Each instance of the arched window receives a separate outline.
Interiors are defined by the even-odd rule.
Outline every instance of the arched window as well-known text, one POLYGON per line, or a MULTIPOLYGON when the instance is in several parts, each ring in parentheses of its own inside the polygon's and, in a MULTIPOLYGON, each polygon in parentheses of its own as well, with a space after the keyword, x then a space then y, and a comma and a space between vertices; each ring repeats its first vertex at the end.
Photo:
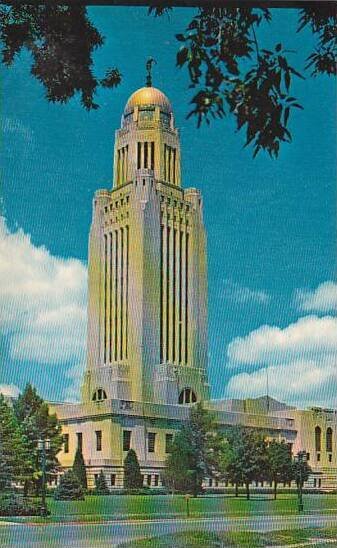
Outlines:
POLYGON ((184 388, 181 392, 179 396, 179 404, 186 404, 195 403, 197 400, 196 394, 194 392, 191 388, 184 388))
POLYGON ((332 428, 330 427, 328 427, 326 433, 326 451, 328 452, 332 452, 332 428))
POLYGON ((315 448, 316 452, 320 452, 321 450, 321 428, 318 426, 316 426, 315 431, 315 448))
POLYGON ((104 389, 100 388, 94 392, 92 399, 94 401, 101 401, 107 399, 107 395, 104 389))

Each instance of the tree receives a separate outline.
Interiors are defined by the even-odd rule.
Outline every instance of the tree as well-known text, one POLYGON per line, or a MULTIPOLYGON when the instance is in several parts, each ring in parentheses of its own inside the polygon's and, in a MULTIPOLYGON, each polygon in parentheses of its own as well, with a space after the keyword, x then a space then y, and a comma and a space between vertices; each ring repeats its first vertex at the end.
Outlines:
MULTIPOLYGON (((193 107, 188 116, 196 117, 198 126, 215 118, 224 118, 229 115, 235 118, 238 130, 246 129, 246 145, 253 145, 255 155, 262 149, 274 157, 278 155, 281 143, 290 142, 289 119, 293 111, 302 107, 291 91, 293 78, 303 78, 301 72, 293 66, 294 53, 276 41, 274 47, 266 49, 259 39, 258 32, 272 20, 273 10, 266 7, 237 6, 224 7, 199 6, 184 32, 175 36, 181 46, 177 53, 177 66, 187 68, 190 85, 196 92, 192 100, 193 107)), ((24 47, 32 53, 31 74, 44 85, 47 99, 54 102, 65 102, 79 92, 83 106, 90 110, 98 107, 94 97, 99 87, 114 88, 121 82, 121 74, 117 68, 109 68, 102 79, 94 75, 92 53, 104 45, 104 38, 89 20, 85 6, 79 4, 61 5, 50 3, 36 5, 17 3, 13 5, 3 5, 0 10, 0 40, 2 44, 2 62, 9 67, 24 47)), ((314 51, 308 55, 304 71, 312 75, 336 75, 337 42, 336 37, 337 11, 335 5, 322 2, 313 6, 306 6, 298 10, 298 24, 293 33, 300 33, 304 28, 310 29, 316 41, 314 51)), ((173 8, 149 6, 149 15, 162 16, 173 8)))
POLYGON ((228 479, 237 485, 244 482, 246 489, 246 498, 250 499, 250 483, 255 480, 257 481, 265 479, 267 464, 267 456, 265 436, 261 433, 241 426, 236 426, 229 429, 225 435, 227 439, 230 449, 226 448, 226 456, 225 460, 226 466, 223 472, 228 479))
POLYGON ((274 482, 274 500, 277 496, 277 487, 278 483, 283 482, 291 481, 293 474, 292 458, 288 446, 284 441, 278 442, 273 440, 268 444, 267 451, 268 474, 270 481, 274 482))
POLYGON ((12 480, 24 479, 30 465, 30 457, 27 445, 27 441, 14 414, 12 409, 6 402, 2 394, 0 394, 0 491, 10 488, 12 480))
POLYGON ((105 495, 109 494, 109 491, 103 471, 102 469, 95 482, 95 494, 100 495, 105 495))
POLYGON ((143 478, 140 471, 140 467, 136 453, 133 449, 129 449, 124 461, 124 487, 127 489, 138 489, 142 488, 143 484, 143 478))
POLYGON ((36 493, 38 491, 42 482, 40 455, 38 449, 38 439, 50 439, 50 449, 47 453, 46 458, 46 468, 47 474, 55 474, 59 468, 59 464, 57 458, 57 454, 62 446, 61 426, 58 422, 56 415, 50 415, 48 405, 37 393, 36 389, 28 383, 25 389, 14 404, 14 412, 17 420, 21 425, 22 432, 26 439, 28 451, 31 457, 30 462, 30 470, 25 482, 25 492, 26 494, 30 485, 34 485, 36 493))
POLYGON ((216 473, 219 442, 219 437, 216 425, 213 416, 203 408, 201 404, 191 407, 190 418, 188 422, 176 436, 171 446, 171 453, 167 459, 166 468, 163 478, 165 483, 170 489, 192 494, 196 497, 202 490, 202 485, 204 478, 213 476, 216 473))
POLYGON ((75 455, 73 466, 73 471, 74 473, 77 477, 78 478, 81 485, 84 490, 87 490, 88 487, 87 482, 86 468, 81 448, 79 447, 78 446, 75 455))
POLYGON ((57 500, 84 500, 84 493, 81 485, 78 478, 74 473, 73 470, 69 470, 61 476, 60 482, 54 493, 54 498, 57 500))

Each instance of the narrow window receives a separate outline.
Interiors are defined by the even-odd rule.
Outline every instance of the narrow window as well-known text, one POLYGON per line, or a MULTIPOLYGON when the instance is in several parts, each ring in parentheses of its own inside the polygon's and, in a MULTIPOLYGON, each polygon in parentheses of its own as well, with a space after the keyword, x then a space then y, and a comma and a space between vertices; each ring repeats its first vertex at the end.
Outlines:
POLYGON ((170 261, 170 227, 167 227, 167 238, 166 253, 167 257, 166 258, 166 270, 167 268, 166 277, 167 284, 166 293, 166 342, 167 340, 166 347, 167 345, 166 352, 166 358, 169 359, 170 353, 170 331, 169 327, 170 315, 170 261))
POLYGON ((331 427, 328 427, 326 433, 326 451, 328 452, 332 452, 332 431, 331 427))
POLYGON ((172 307, 172 346, 173 344, 172 353, 172 357, 173 363, 175 363, 176 357, 176 343, 175 345, 176 337, 176 324, 175 326, 176 318, 176 275, 175 277, 176 269, 176 243, 177 231, 175 228, 173 231, 173 255, 172 260, 173 264, 172 268, 173 274, 173 281, 172 279, 173 284, 172 307))
POLYGON ((188 352, 188 323, 189 319, 188 314, 188 308, 189 304, 188 299, 188 292, 189 288, 188 284, 189 270, 189 235, 190 234, 186 233, 186 251, 185 274, 185 362, 187 365, 189 357, 188 352))
POLYGON ((148 452, 151 453, 155 453, 155 444, 156 434, 152 432, 149 432, 148 435, 148 452))
POLYGON ((123 292, 124 286, 124 278, 123 280, 124 272, 124 232, 123 228, 120 229, 121 237, 121 258, 120 262, 121 266, 120 273, 120 304, 121 302, 120 311, 120 359, 123 360, 123 320, 124 298, 123 292))
POLYGON ((173 169, 172 167, 173 171, 173 183, 176 184, 176 149, 173 149, 173 169))
POLYGON ((163 252, 163 244, 164 228, 165 227, 161 226, 160 239, 160 363, 163 363, 163 259, 164 261, 163 252))
POLYGON ((110 483, 113 488, 116 484, 116 474, 111 474, 110 477, 110 483))
POLYGON ((182 360, 182 255, 183 233, 184 232, 180 231, 180 243, 179 266, 179 316, 178 320, 179 330, 178 336, 179 340, 179 350, 178 363, 181 364, 182 360))
POLYGON ((306 456, 306 460, 309 461, 310 459, 310 453, 307 453, 306 456))
POLYGON ((332 460, 332 456, 331 452, 328 456, 328 460, 331 464, 332 460))
POLYGON ((166 434, 165 439, 165 453, 171 453, 172 449, 173 438, 173 434, 169 433, 170 434, 166 434))
POLYGON ((141 142, 138 142, 137 145, 137 169, 140 169, 141 167, 141 142))
POLYGON ((110 335, 109 346, 109 361, 111 364, 112 358, 112 305, 113 307, 112 300, 112 264, 113 258, 112 260, 113 248, 113 235, 110 231, 109 237, 110 235, 110 257, 109 272, 110 270, 109 279, 110 283, 109 290, 109 331, 110 335))
POLYGON ((131 431, 127 430, 124 430, 123 433, 123 451, 129 451, 131 444, 131 431))
POLYGON ((107 339, 107 235, 104 235, 104 363, 106 363, 106 353, 107 347, 106 349, 107 339))
POLYGON ((116 229, 115 234, 115 300, 114 306, 115 310, 115 342, 114 355, 115 361, 117 361, 117 318, 118 310, 117 312, 118 294, 118 232, 116 229))
POLYGON ((316 426, 315 431, 315 448, 316 452, 320 452, 321 450, 321 428, 318 426, 316 426))
POLYGON ((158 486, 159 484, 159 475, 155 474, 154 477, 154 486, 158 486))
POLYGON ((317 453, 317 462, 320 462, 321 458, 321 457, 320 453, 317 453))
POLYGON ((151 142, 151 170, 154 170, 155 160, 155 149, 154 142, 151 142))
POLYGON ((96 450, 98 451, 102 451, 102 432, 101 430, 99 431, 95 431, 96 439, 96 450))
POLYGON ((144 168, 148 168, 148 142, 144 142, 144 168))
POLYGON ((125 318, 126 326, 125 335, 126 339, 125 344, 125 357, 127 360, 128 356, 128 302, 129 280, 129 226, 126 226, 126 280, 126 292, 125 313, 125 318))
POLYGON ((63 436, 64 452, 65 453, 69 453, 69 434, 64 434, 63 436))
POLYGON ((82 451, 83 443, 83 434, 80 432, 79 432, 76 434, 77 438, 77 448, 81 451, 82 451))
POLYGON ((151 484, 151 474, 148 474, 147 477, 147 484, 150 488, 151 484))

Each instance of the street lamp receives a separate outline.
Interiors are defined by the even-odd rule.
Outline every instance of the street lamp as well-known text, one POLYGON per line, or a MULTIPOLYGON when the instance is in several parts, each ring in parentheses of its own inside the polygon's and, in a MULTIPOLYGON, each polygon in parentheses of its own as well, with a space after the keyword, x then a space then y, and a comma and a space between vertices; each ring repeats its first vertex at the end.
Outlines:
POLYGON ((46 438, 47 439, 38 439, 38 450, 41 454, 42 474, 42 512, 43 516, 47 516, 48 512, 46 502, 46 452, 50 450, 50 439, 46 438))
POLYGON ((296 478, 298 489, 298 510, 299 512, 303 512, 303 495, 302 491, 303 483, 303 465, 306 461, 307 460, 306 453, 304 452, 299 452, 294 458, 297 465, 297 471, 296 478))

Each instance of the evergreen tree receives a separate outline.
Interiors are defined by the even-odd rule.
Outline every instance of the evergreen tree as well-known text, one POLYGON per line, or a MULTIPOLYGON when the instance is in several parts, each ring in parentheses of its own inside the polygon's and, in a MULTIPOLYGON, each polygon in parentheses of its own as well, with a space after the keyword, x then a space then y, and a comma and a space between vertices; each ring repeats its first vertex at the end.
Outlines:
POLYGON ((202 483, 205 478, 213 476, 216 473, 218 466, 217 462, 220 444, 219 442, 220 438, 212 415, 203 408, 200 403, 191 409, 189 421, 176 436, 171 448, 171 453, 167 459, 166 468, 163 478, 167 486, 171 489, 193 494, 195 496, 202 491, 202 483))
POLYGON ((274 500, 277 496, 277 487, 278 483, 283 482, 291 481, 293 475, 292 458, 288 447, 284 441, 280 442, 274 440, 268 444, 267 450, 268 472, 269 479, 274 483, 274 500))
POLYGON ((6 402, 2 394, 0 394, 0 491, 10 487, 12 481, 16 479, 23 479, 29 468, 29 454, 26 441, 21 429, 11 407, 6 402))
POLYGON ((101 470, 100 473, 95 482, 95 494, 100 495, 105 495, 109 494, 109 490, 108 488, 103 470, 101 470))
POLYGON ((81 448, 77 447, 73 465, 73 471, 74 473, 78 478, 83 489, 87 491, 87 478, 85 464, 81 448))
POLYGON ((143 478, 141 474, 140 467, 136 453, 133 449, 129 449, 124 461, 124 487, 127 489, 138 489, 142 488, 143 484, 143 478))
POLYGON ((31 457, 30 470, 25 483, 25 493, 27 493, 29 485, 34 485, 37 493, 41 484, 41 456, 38 450, 38 439, 50 439, 50 449, 46 455, 46 468, 47 474, 53 474, 58 470, 59 464, 56 456, 62 445, 61 426, 58 422, 56 415, 50 415, 48 405, 37 393, 36 389, 29 384, 27 384, 26 388, 14 404, 14 412, 17 419, 21 426, 23 434, 27 440, 28 451, 31 457))
POLYGON ((81 485, 78 478, 74 473, 73 470, 69 470, 61 476, 60 482, 58 486, 55 491, 54 498, 57 500, 84 500, 84 493, 81 485))

